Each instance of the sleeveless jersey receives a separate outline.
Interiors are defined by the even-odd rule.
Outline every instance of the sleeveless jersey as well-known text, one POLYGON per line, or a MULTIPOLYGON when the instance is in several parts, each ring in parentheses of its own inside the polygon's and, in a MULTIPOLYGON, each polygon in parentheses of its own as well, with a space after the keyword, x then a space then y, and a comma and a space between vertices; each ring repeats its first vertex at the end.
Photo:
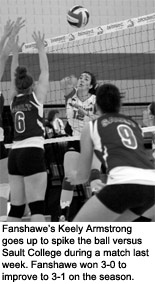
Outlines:
POLYGON ((80 114, 79 107, 86 111, 87 111, 90 116, 94 114, 96 100, 96 96, 95 95, 91 95, 89 98, 84 101, 82 101, 78 98, 77 93, 77 89, 75 93, 71 98, 70 97, 67 101, 66 109, 67 119, 69 123, 72 128, 73 132, 73 136, 80 136, 83 128, 85 124, 92 120, 91 117, 80 114))
POLYGON ((37 99, 34 93, 30 93, 32 94, 26 95, 20 94, 14 97, 10 107, 13 118, 14 124, 14 141, 21 141, 28 138, 37 137, 44 137, 45 129, 44 131, 43 105, 37 99))
POLYGON ((91 137, 93 141, 95 151, 100 160, 105 163, 107 169, 107 173, 113 169, 117 167, 131 167, 145 169, 153 169, 153 163, 148 159, 146 151, 144 147, 144 143, 141 130, 139 126, 135 121, 128 117, 124 115, 120 114, 106 114, 91 122, 90 123, 90 129, 91 137))

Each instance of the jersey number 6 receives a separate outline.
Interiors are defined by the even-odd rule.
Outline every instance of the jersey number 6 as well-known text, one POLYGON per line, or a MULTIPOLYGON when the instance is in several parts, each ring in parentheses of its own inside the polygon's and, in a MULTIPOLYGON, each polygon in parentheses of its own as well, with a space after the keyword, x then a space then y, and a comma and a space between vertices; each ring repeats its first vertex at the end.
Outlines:
POLYGON ((15 116, 15 129, 17 133, 23 133, 25 130, 25 116, 23 112, 22 111, 18 111, 15 116))

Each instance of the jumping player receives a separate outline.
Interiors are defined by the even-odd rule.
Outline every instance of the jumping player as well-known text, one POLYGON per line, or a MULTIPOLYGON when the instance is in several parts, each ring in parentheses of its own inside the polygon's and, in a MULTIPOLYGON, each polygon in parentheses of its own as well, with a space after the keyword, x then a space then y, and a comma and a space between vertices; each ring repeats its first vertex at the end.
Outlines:
POLYGON ((121 104, 121 98, 119 89, 115 86, 111 84, 104 84, 98 88, 97 95, 97 106, 101 114, 100 118, 88 123, 83 130, 81 136, 81 153, 78 161, 76 170, 69 174, 69 181, 73 184, 83 183, 89 178, 90 168, 94 150, 100 160, 104 162, 106 166, 108 175, 107 184, 99 193, 89 199, 78 213, 74 220, 75 222, 84 221, 102 221, 106 222, 119 221, 132 221, 142 215, 155 220, 155 211, 154 207, 155 199, 155 170, 152 163, 148 158, 144 146, 143 137, 139 125, 133 120, 127 116, 119 113, 121 104))
MULTIPOLYGON (((66 100, 66 111, 68 126, 71 130, 73 136, 80 137, 82 129, 88 122, 96 117, 95 112, 96 96, 95 94, 97 85, 95 76, 91 72, 84 71, 80 76, 78 80, 73 75, 62 80, 61 83, 61 87, 64 91, 66 100)), ((73 194, 74 187, 67 181, 65 177, 62 184, 62 189, 60 203, 61 210, 60 215, 60 221, 68 220, 69 212, 69 208, 72 202, 73 194)), ((80 151, 80 145, 79 140, 75 140, 77 141, 72 141, 68 142, 68 148, 66 153, 64 157, 64 168, 65 176, 67 172, 74 168, 74 160, 76 160, 77 155, 80 151)), ((99 179, 99 171, 101 164, 95 159, 93 168, 94 167, 98 169, 97 174, 95 178, 99 179), (95 160, 97 163, 96 165, 95 160)))
MULTIPOLYGON (((4 134, 2 116, 3 111, 4 101, 5 100, 3 95, 0 91, 0 218, 1 220, 5 220, 7 213, 7 202, 9 197, 10 187, 8 181, 8 175, 7 164, 8 160, 7 155, 7 151, 4 144, 4 134)), ((7 22, 4 28, 4 32, 1 38, 0 43, 0 81, 3 75, 6 62, 11 51, 12 46, 13 42, 12 39, 19 31, 23 26, 24 25, 24 21, 20 18, 18 18, 15 23, 13 21, 9 20, 7 22)))
POLYGON ((15 40, 13 48, 13 57, 11 67, 11 95, 12 99, 11 106, 11 111, 13 116, 14 126, 14 140, 12 148, 9 154, 8 165, 9 176, 11 192, 11 207, 8 218, 8 221, 20 221, 24 213, 25 205, 28 202, 31 214, 31 221, 42 222, 40 221, 45 221, 44 214, 45 205, 44 204, 45 194, 47 182, 47 176, 44 158, 44 137, 43 114, 43 105, 49 86, 49 69, 47 57, 44 46, 44 34, 42 37, 40 33, 34 32, 32 36, 36 44, 36 48, 38 49, 39 56, 40 70, 41 70, 37 84, 35 85, 32 77, 28 72, 26 68, 18 65, 18 52, 19 48, 18 43, 18 38, 15 40))

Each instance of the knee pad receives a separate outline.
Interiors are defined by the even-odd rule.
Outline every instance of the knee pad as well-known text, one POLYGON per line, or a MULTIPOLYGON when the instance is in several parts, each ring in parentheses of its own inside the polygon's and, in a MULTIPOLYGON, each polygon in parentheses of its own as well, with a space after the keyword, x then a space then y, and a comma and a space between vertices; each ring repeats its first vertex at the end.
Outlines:
POLYGON ((0 196, 0 216, 7 216, 7 199, 3 197, 0 196))
POLYGON ((2 183, 4 184, 0 184, 0 197, 2 197, 8 200, 9 199, 10 189, 10 185, 7 183, 2 183))
POLYGON ((45 201, 43 200, 38 200, 40 201, 35 201, 28 204, 31 212, 31 215, 39 215, 37 214, 41 215, 45 215, 45 201))
POLYGON ((71 183, 67 181, 67 178, 64 178, 62 184, 62 188, 63 190, 72 191, 74 190, 74 186, 72 185, 71 184, 71 183))
POLYGON ((25 204, 17 206, 18 205, 12 205, 11 203, 10 211, 8 215, 8 216, 18 218, 22 218, 24 214, 25 208, 25 204))

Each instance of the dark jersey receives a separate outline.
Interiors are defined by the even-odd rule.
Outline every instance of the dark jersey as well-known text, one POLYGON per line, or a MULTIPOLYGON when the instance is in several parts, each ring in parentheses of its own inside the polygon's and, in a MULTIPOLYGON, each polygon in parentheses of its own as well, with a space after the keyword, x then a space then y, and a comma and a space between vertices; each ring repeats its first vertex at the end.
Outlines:
POLYGON ((106 114, 91 122, 91 135, 94 145, 94 149, 101 161, 105 163, 107 169, 107 173, 113 169, 117 167, 134 167, 144 169, 153 169, 153 163, 148 159, 146 151, 144 147, 144 143, 141 129, 135 121, 128 117, 124 115, 120 114, 106 114))
POLYGON ((39 103, 34 93, 30 93, 32 94, 26 95, 21 94, 16 96, 15 96, 12 102, 11 107, 11 112, 13 117, 14 125, 14 141, 21 141, 28 138, 37 137, 43 137, 45 132, 44 128, 43 117, 43 104, 39 103))

